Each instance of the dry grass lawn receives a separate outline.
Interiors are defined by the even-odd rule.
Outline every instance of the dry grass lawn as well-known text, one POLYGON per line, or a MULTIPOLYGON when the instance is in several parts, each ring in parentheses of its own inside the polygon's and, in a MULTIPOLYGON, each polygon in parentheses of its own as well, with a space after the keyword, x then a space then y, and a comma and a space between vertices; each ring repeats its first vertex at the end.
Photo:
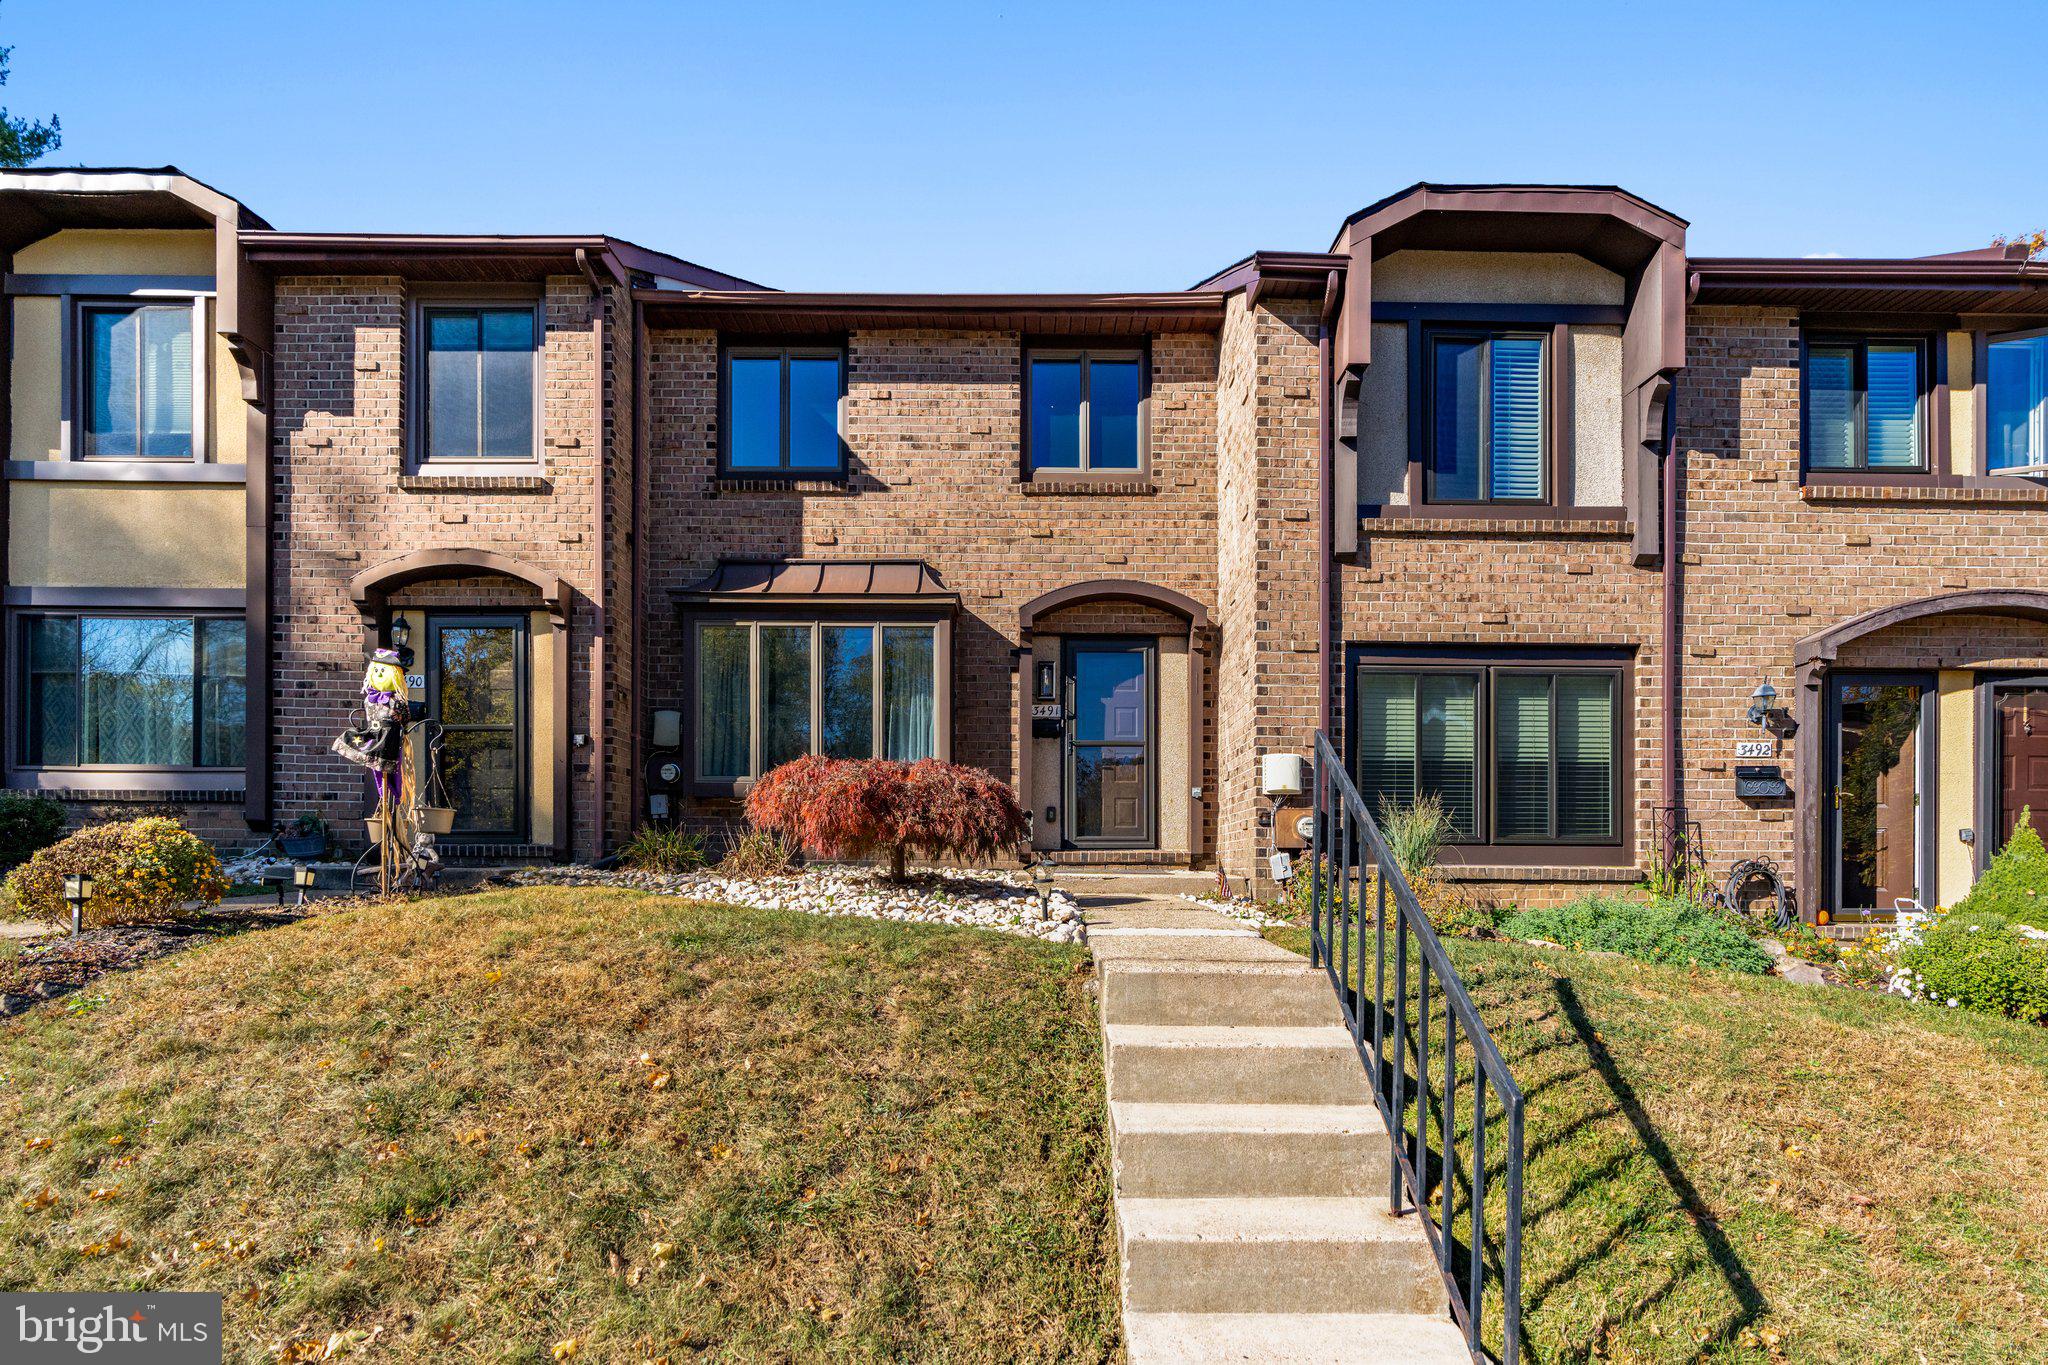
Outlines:
MULTIPOLYGON (((1781 1360, 1803 1362, 2015 1362, 2048 1360, 2048 1030, 1842 989, 1793 986, 1771 978, 1669 968, 1519 944, 1452 940, 1447 945, 1527 1097, 1525 1296, 1527 1353, 1539 1361, 1781 1360)), ((1279 929, 1269 935, 1300 952, 1306 933, 1279 929)))
POLYGON ((577 1360, 711 1359, 1102 1360, 1119 1354, 1099 1056, 1084 953, 986 933, 731 910, 618 891, 528 889, 358 909, 210 944, 94 984, 82 1013, 40 1009, 0 1027, 0 1290, 142 1287, 225 1291, 229 1360, 305 1359, 334 1336, 365 1359, 541 1361, 572 1340, 577 1360))

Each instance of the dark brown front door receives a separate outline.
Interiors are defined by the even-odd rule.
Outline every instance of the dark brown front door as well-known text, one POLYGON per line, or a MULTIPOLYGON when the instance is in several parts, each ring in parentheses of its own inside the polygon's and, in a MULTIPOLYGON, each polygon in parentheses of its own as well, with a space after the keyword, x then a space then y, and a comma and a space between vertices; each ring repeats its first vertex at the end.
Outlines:
POLYGON ((1071 641, 1066 652, 1068 729, 1067 776, 1068 839, 1077 846, 1140 848, 1154 845, 1152 749, 1153 715, 1153 646, 1150 642, 1071 641))
POLYGON ((1992 849, 2004 846, 2025 810, 2036 833, 2048 831, 2048 688, 2015 687, 1999 689, 1996 695, 2000 742, 2000 782, 1999 825, 1992 837, 1992 849))

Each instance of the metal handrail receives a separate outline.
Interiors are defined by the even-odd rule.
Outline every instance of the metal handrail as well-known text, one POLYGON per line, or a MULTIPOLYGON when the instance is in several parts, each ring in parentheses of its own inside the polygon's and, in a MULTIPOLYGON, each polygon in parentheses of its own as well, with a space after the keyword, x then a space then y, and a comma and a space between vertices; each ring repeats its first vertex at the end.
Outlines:
POLYGON ((1501 1235, 1498 1245, 1502 1327, 1501 1361, 1516 1365, 1520 1347, 1524 1096, 1333 745, 1319 732, 1314 747, 1310 938, 1312 964, 1322 967, 1337 992, 1344 1020, 1368 1074, 1392 1147, 1388 1209, 1397 1217, 1411 1208, 1420 1215, 1456 1318, 1475 1360, 1486 1359, 1484 1346, 1489 1118, 1505 1127, 1501 1235), (1456 1106, 1460 1031, 1473 1064, 1468 1161, 1460 1149, 1456 1106), (1469 1229, 1461 1244, 1452 1199, 1461 1180, 1469 1196, 1469 1229), (1438 1211, 1431 1217, 1431 1119, 1436 1120, 1438 1211), (1361 904, 1368 868, 1378 904, 1369 917, 1361 904), (1440 1049, 1432 1049, 1432 996, 1441 1014, 1440 1049), (1415 946, 1413 1024, 1409 1017, 1411 938, 1415 946))

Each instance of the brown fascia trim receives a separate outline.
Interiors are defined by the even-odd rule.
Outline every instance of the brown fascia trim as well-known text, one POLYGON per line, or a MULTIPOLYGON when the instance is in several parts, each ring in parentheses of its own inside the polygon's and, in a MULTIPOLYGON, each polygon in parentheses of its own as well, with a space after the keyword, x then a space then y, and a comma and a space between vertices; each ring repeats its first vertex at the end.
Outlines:
POLYGON ((1214 292, 1098 294, 963 294, 799 293, 763 290, 679 291, 638 288, 632 297, 646 309, 650 322, 741 327, 766 320, 786 325, 911 327, 972 325, 1028 330, 1048 324, 1123 322, 1151 330, 1202 331, 1221 327, 1224 295, 1214 292))
POLYGON ((1767 288, 1943 288, 1976 289, 2048 285, 2048 265, 2018 258, 1950 257, 1923 258, 1692 258, 1688 263, 1697 297, 1724 290, 1767 288))
POLYGON ((403 269, 409 262, 471 259, 513 262, 562 263, 561 273, 578 273, 577 255, 607 258, 618 266, 614 273, 625 281, 631 272, 671 279, 702 288, 765 289, 757 284, 603 234, 565 235, 510 235, 243 232, 241 242, 250 262, 269 267, 360 267, 376 265, 403 269))
POLYGON ((1422 181, 1359 210, 1347 217, 1333 240, 1332 251, 1424 213, 1439 212, 1582 214, 1610 216, 1662 241, 1682 244, 1687 221, 1617 186, 1501 184, 1436 184, 1422 181))
POLYGON ((1324 292, 1328 273, 1333 270, 1343 271, 1349 263, 1349 256, 1320 253, 1260 251, 1246 257, 1190 287, 1190 291, 1218 291, 1227 293, 1243 288, 1259 287, 1260 291, 1274 295, 1319 296, 1324 292))

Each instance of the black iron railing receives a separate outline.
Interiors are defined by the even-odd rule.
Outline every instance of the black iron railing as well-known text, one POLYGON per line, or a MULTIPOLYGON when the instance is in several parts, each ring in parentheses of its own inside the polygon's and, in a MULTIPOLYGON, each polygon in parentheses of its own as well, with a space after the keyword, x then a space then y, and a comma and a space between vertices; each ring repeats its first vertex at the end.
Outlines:
POLYGON ((1503 1365, 1516 1365, 1520 1346, 1524 1096, 1328 737, 1317 734, 1313 767, 1314 831, 1307 874, 1312 878, 1311 961, 1326 969, 1391 1136, 1390 1212, 1419 1214, 1449 1294, 1452 1310, 1476 1359, 1486 1359, 1492 1337, 1503 1365), (1498 1280, 1499 1336, 1487 1331, 1488 1278, 1498 1280), (1470 1093, 1460 1100, 1461 1076, 1470 1093))

